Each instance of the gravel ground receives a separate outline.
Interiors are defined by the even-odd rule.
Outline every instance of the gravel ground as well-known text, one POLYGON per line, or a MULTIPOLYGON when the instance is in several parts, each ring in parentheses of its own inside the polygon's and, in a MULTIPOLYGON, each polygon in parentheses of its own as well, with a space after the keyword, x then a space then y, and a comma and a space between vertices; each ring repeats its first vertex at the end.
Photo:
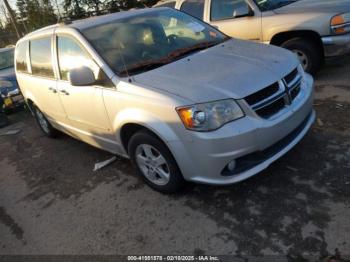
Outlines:
POLYGON ((344 257, 350 254, 350 73, 350 58, 326 65, 316 78, 316 95, 315 106, 318 116, 317 122, 303 140, 289 153, 260 174, 244 182, 232 186, 218 187, 199 185, 191 185, 181 194, 166 196, 153 191, 134 175, 129 161, 120 158, 109 166, 97 172, 92 172, 94 163, 110 158, 109 154, 66 136, 53 140, 44 137, 29 114, 22 112, 10 115, 12 123, 7 129, 20 128, 22 133, 11 136, 0 136, 0 254, 150 254, 157 255, 168 254, 285 255, 296 258, 301 255, 310 255, 317 258, 337 253, 344 257))

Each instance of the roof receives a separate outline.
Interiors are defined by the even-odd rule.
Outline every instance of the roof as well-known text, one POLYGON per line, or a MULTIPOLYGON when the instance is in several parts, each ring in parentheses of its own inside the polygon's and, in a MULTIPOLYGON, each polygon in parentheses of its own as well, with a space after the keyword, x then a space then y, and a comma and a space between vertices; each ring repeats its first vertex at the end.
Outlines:
POLYGON ((94 26, 131 17, 154 12, 158 12, 158 11, 167 8, 144 8, 146 9, 141 9, 128 11, 124 11, 105 15, 92 17, 78 20, 74 21, 71 23, 60 23, 45 27, 32 32, 27 35, 22 39, 29 38, 39 34, 48 33, 56 28, 64 26, 67 27, 75 28, 79 30, 85 29, 94 26))

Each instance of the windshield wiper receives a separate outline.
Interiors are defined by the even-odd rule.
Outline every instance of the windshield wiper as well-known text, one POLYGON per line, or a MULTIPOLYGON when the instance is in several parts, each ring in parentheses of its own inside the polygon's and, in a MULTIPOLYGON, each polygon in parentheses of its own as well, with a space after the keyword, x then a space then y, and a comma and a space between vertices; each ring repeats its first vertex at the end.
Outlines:
POLYGON ((217 44, 218 44, 218 42, 208 41, 206 42, 204 42, 196 44, 192 46, 179 49, 175 50, 167 55, 170 57, 175 58, 183 57, 185 55, 187 55, 196 51, 197 51, 209 48, 217 44))
POLYGON ((129 76, 130 73, 131 74, 146 70, 148 69, 149 70, 167 64, 171 62, 171 59, 167 57, 163 57, 165 58, 147 60, 142 62, 137 63, 126 69, 119 72, 120 77, 129 76))
POLYGON ((152 59, 137 63, 128 68, 124 70, 119 72, 119 75, 123 77, 124 76, 146 70, 150 70, 172 62, 177 59, 184 56, 185 55, 201 50, 206 49, 215 45, 219 43, 218 42, 214 42, 210 41, 211 42, 204 42, 188 47, 178 49, 171 52, 167 55, 166 56, 159 59, 152 59))

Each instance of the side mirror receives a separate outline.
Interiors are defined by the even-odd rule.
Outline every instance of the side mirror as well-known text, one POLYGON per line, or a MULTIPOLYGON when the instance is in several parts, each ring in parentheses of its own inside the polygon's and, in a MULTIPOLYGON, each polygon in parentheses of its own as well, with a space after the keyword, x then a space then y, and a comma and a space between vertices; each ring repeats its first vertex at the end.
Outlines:
POLYGON ((95 84, 96 83, 96 79, 94 74, 92 70, 89 68, 84 66, 82 67, 70 70, 68 74, 68 78, 71 85, 74 86, 90 86, 95 84))
POLYGON ((233 17, 236 18, 251 16, 254 16, 254 12, 252 8, 246 3, 244 3, 244 4, 236 9, 235 10, 233 13, 233 17))

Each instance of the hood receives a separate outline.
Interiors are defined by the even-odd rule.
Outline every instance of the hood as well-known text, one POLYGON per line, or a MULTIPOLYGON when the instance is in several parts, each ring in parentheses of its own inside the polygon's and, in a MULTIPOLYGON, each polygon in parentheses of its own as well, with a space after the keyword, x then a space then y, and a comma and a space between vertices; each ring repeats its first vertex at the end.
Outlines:
POLYGON ((16 80, 15 71, 14 67, 9 67, 11 68, 8 68, 0 70, 0 80, 16 81, 14 80, 16 80))
POLYGON ((279 14, 292 13, 306 13, 310 12, 315 13, 328 13, 332 15, 336 15, 337 14, 346 12, 350 12, 350 1, 348 0, 300 0, 296 2, 280 8, 274 10, 274 12, 279 14))
POLYGON ((144 73, 134 76, 134 80, 138 83, 144 86, 148 86, 162 90, 190 100, 197 103, 228 98, 233 98, 238 99, 243 98, 266 87, 279 80, 285 76, 298 66, 299 62, 294 54, 284 49, 277 47, 263 44, 259 44, 247 41, 233 39, 224 43, 199 52, 172 63, 144 73))

